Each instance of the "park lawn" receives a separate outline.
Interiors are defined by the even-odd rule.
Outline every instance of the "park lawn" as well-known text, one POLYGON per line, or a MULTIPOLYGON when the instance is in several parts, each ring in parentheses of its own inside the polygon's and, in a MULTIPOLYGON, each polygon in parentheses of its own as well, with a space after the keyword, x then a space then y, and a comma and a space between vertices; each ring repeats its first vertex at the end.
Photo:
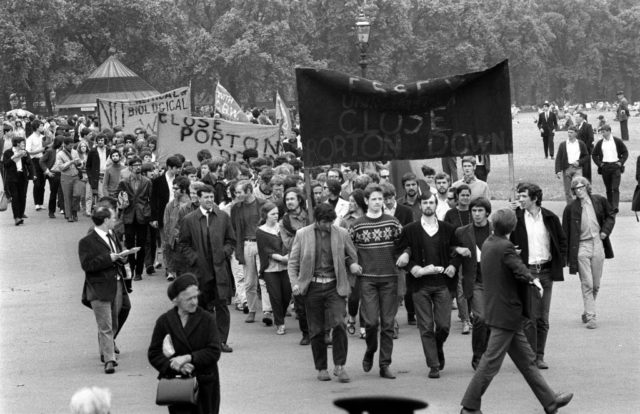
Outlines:
MULTIPOLYGON (((536 113, 519 113, 513 122, 514 169, 516 182, 527 181, 538 184, 543 190, 543 200, 564 201, 564 191, 562 181, 555 176, 555 160, 545 159, 543 150, 542 139, 534 121, 538 119, 536 113)), ((620 187, 620 201, 631 201, 636 184, 635 176, 636 172, 636 160, 640 153, 640 117, 633 117, 628 120, 630 141, 624 142, 630 152, 620 187)), ((508 155, 491 155, 491 170, 488 177, 488 182, 492 198, 498 200, 508 200, 511 196, 511 190, 509 180, 508 155)), ((611 112, 605 113, 590 110, 588 114, 588 121, 594 126, 599 115, 603 114, 612 127, 613 136, 620 137, 619 123, 613 121, 615 114, 611 112)), ((592 161, 593 192, 605 195, 605 189, 600 175, 592 161)), ((567 139, 567 131, 561 131, 556 133, 554 140, 554 146, 556 150, 560 142, 567 139)), ((437 171, 442 171, 440 159, 434 159, 424 162, 437 171)), ((460 159, 458 159, 458 170, 461 177, 460 159)), ((596 142, 602 136, 596 135, 596 142)))

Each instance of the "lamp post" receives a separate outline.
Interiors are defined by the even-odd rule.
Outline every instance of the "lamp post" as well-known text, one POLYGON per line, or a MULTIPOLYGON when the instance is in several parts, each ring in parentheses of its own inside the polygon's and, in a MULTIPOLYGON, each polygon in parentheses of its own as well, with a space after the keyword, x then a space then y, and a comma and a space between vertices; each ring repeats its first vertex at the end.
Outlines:
POLYGON ((361 76, 366 79, 366 71, 367 65, 366 54, 369 44, 369 39, 370 29, 371 25, 369 21, 362 10, 357 16, 356 23, 356 28, 358 40, 358 45, 360 52, 360 59, 359 64, 361 68, 361 76))

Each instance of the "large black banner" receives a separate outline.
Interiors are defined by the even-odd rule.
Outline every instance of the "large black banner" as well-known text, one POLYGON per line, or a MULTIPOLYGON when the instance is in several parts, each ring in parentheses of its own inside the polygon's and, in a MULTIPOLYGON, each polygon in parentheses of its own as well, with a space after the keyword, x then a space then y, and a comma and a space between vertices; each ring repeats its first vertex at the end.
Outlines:
POLYGON ((506 60, 484 71, 405 84, 389 85, 333 71, 298 67, 296 72, 301 132, 305 166, 312 166, 343 162, 362 161, 416 159, 483 154, 497 154, 512 153, 512 123, 510 109, 510 90, 508 64, 506 60))

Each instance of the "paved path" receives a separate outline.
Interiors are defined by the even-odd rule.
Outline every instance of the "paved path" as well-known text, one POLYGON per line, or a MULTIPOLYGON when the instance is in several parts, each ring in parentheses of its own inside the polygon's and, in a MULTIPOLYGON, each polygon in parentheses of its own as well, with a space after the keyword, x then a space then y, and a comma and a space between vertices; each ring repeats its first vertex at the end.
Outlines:
MULTIPOLYGON (((15 227, 9 210, 0 216, 0 413, 67 413, 70 396, 80 387, 90 385, 109 387, 113 393, 113 413, 162 413, 167 411, 154 405, 157 372, 147 364, 146 352, 155 319, 171 305, 166 295, 166 283, 161 276, 147 277, 134 285, 133 310, 117 344, 123 352, 115 375, 104 375, 98 357, 95 321, 91 312, 79 303, 83 277, 78 263, 77 242, 91 226, 87 217, 74 224, 46 218, 46 212, 36 213, 30 205, 25 226, 15 227)), ((360 368, 365 342, 351 336, 347 369, 352 378, 351 384, 320 383, 315 378, 310 348, 300 346, 296 320, 287 319, 288 335, 277 336, 272 328, 243 323, 244 315, 233 310, 230 344, 234 349, 233 354, 223 354, 220 363, 222 383, 222 413, 341 413, 331 402, 337 398, 360 395, 392 395, 412 397, 428 401, 431 406, 424 413, 458 413, 460 399, 472 375, 470 336, 461 336, 461 325, 453 312, 451 334, 445 346, 447 364, 440 380, 429 380, 416 328, 406 325, 405 310, 400 309, 401 336, 395 343, 392 368, 398 375, 397 380, 382 380, 375 369, 367 375, 360 368)), ((562 413, 639 413, 640 367, 640 224, 627 212, 618 218, 612 239, 617 258, 607 261, 599 303, 599 328, 590 332, 580 321, 581 297, 577 276, 566 275, 566 282, 555 284, 546 361, 552 366, 544 375, 555 390, 575 392, 575 399, 562 413)), ((482 409, 486 413, 543 413, 542 409, 508 357, 485 396, 482 409)), ((560 203, 544 204, 557 212, 563 207, 560 203)), ((629 212, 628 202, 621 210, 629 212)))

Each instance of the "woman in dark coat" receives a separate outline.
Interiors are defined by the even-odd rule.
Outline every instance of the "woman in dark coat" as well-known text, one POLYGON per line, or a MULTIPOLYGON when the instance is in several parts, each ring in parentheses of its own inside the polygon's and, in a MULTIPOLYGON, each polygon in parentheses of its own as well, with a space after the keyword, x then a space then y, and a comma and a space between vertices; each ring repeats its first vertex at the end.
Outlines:
POLYGON ((159 378, 171 378, 181 375, 186 376, 191 375, 197 378, 199 386, 198 405, 169 405, 169 414, 215 414, 219 413, 220 397, 220 387, 217 363, 221 352, 215 317, 198 306, 199 289, 197 280, 194 275, 187 273, 177 278, 168 288, 168 295, 175 307, 159 317, 156 323, 148 353, 149 362, 159 371, 159 378))

